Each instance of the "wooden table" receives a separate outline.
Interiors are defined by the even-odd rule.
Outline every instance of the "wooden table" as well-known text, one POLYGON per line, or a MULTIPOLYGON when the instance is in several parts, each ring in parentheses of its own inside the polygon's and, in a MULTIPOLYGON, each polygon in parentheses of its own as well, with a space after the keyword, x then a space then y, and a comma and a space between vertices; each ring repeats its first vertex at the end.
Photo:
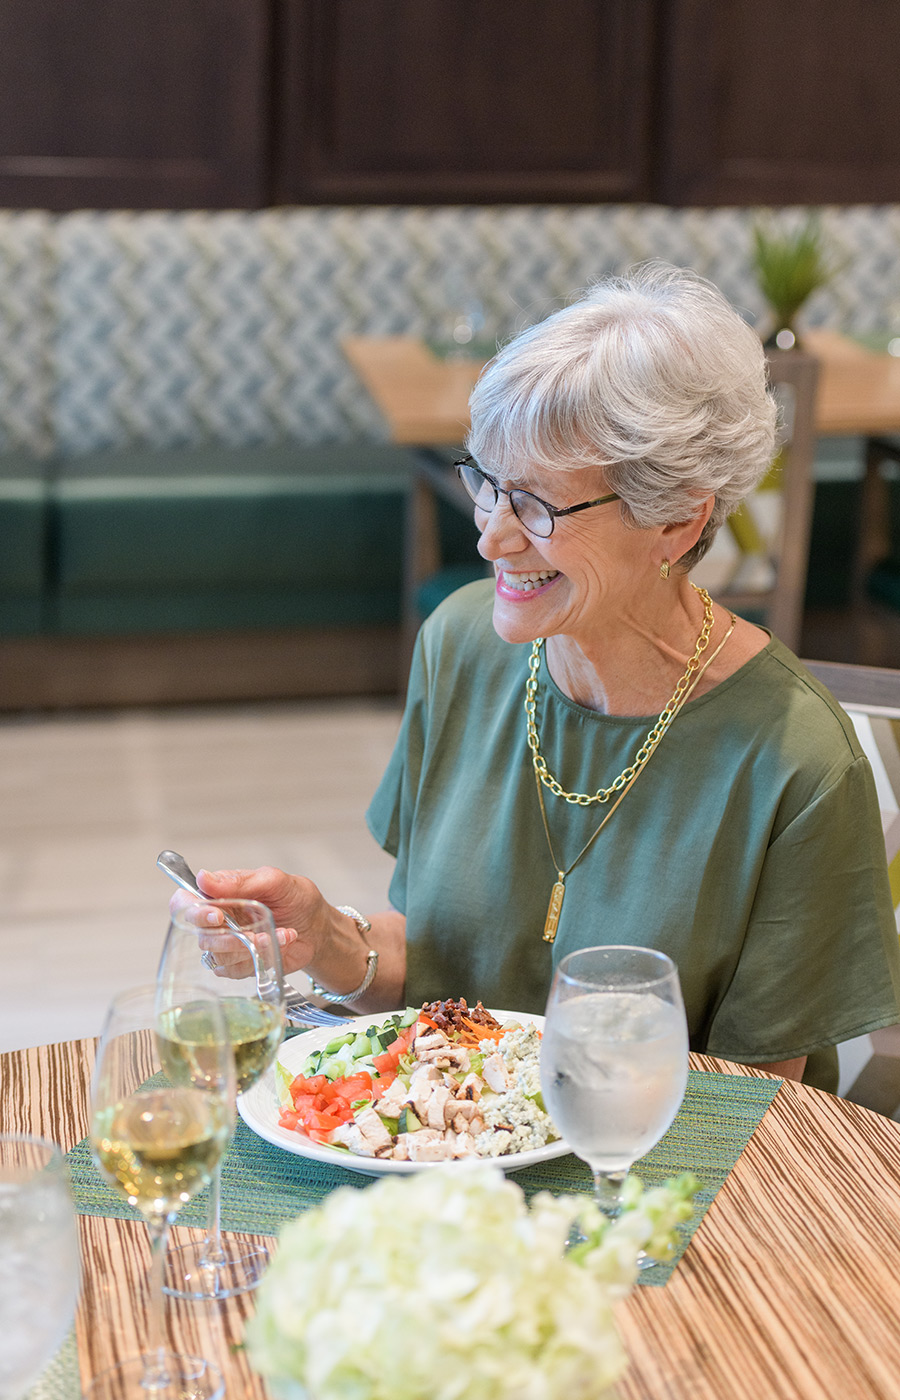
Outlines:
MULTIPOLYGON (((416 337, 347 337, 342 343, 344 352, 386 419, 393 442, 429 446, 460 444, 468 426, 468 398, 483 363, 475 360, 441 361, 416 337)), ((834 331, 820 330, 804 334, 804 346, 821 361, 815 429, 819 435, 857 435, 866 437, 887 433, 900 433, 900 359, 870 351, 834 331)))
MULTIPOLYGON (((900 1125, 817 1091, 785 1081, 665 1288, 639 1286, 621 1310, 621 1326, 632 1364, 619 1387, 620 1400, 893 1400, 900 1394, 900 1311, 896 1303, 900 1232, 900 1125)), ((141 1347, 146 1306, 143 1280, 148 1258, 145 1228, 129 1221, 81 1217, 84 1279, 76 1328, 83 1383, 116 1359, 141 1347)), ((41 1133, 69 1149, 88 1132, 88 1083, 95 1042, 77 1041, 0 1056, 0 1128, 41 1133)), ((214 1357, 225 1373, 230 1398, 267 1396, 240 1352, 232 1352, 253 1305, 251 1296, 218 1305, 167 1303, 171 1345, 214 1357)), ((696 1056, 693 1067, 736 1073, 755 1072, 696 1056)))

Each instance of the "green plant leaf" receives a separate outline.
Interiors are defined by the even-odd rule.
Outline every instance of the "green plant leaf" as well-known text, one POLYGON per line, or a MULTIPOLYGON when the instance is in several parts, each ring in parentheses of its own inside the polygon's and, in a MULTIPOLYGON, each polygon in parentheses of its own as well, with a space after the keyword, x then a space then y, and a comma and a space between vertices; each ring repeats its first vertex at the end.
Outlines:
POLYGON ((772 308, 779 326, 790 327, 799 309, 814 291, 830 282, 839 269, 838 261, 828 247, 816 216, 811 216, 803 227, 796 231, 781 232, 759 223, 753 229, 755 267, 762 292, 772 308))

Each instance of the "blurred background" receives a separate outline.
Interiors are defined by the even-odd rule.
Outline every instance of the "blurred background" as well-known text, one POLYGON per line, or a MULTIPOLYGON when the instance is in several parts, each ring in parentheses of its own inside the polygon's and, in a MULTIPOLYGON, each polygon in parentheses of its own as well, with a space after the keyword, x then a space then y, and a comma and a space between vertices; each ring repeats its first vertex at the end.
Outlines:
POLYGON ((5 0, 0 9, 0 1049, 95 1031, 111 991, 155 970, 169 890, 153 864, 159 848, 180 848, 193 867, 281 863, 318 877, 330 899, 382 906, 390 864, 367 837, 361 816, 396 735, 408 648, 418 621, 448 587, 478 572, 473 527, 442 482, 464 432, 466 392, 498 341, 551 312, 594 278, 652 256, 694 268, 717 283, 779 356, 814 361, 812 378, 789 387, 780 500, 730 531, 715 564, 720 591, 760 584, 759 618, 792 589, 786 640, 806 658, 900 668, 900 661, 900 200, 900 8, 890 0, 492 0, 5 0))

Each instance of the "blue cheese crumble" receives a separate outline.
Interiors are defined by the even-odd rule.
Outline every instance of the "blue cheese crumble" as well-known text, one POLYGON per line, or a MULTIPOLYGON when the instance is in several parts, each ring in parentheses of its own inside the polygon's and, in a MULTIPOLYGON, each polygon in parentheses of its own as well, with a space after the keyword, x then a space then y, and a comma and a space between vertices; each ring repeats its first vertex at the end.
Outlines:
POLYGON ((479 1106, 486 1128, 475 1137, 476 1153, 482 1157, 496 1157, 540 1148, 560 1137, 550 1117, 541 1106, 540 1091, 540 1054, 541 1040, 535 1026, 529 1025, 505 1034, 498 1047, 494 1041, 482 1041, 478 1047, 486 1057, 499 1050, 509 1081, 507 1091, 496 1094, 485 1092, 479 1106))

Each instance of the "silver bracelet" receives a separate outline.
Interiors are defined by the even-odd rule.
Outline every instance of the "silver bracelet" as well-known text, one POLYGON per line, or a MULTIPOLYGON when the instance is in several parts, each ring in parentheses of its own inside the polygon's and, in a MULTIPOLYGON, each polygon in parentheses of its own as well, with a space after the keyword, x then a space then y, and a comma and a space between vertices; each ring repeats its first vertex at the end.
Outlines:
MULTIPOLYGON (((362 981, 356 989, 343 994, 337 994, 322 987, 313 979, 309 979, 312 992, 333 1004, 341 1004, 354 1000, 365 992, 373 982, 376 974, 379 956, 377 951, 370 949, 367 954, 366 972, 362 981)), ((338 912, 353 918, 362 937, 365 938, 371 930, 371 922, 351 906, 337 906, 338 912)))

